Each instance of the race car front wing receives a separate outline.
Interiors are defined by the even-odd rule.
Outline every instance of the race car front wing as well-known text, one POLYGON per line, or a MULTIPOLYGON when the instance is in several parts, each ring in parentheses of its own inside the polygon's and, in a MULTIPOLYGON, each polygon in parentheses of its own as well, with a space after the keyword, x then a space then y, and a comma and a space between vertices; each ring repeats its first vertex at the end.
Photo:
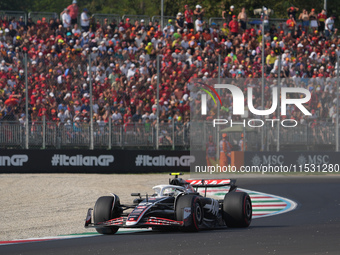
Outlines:
POLYGON ((129 217, 120 217, 108 220, 109 221, 102 222, 95 224, 92 221, 92 215, 93 209, 89 207, 85 223, 85 228, 94 227, 94 228, 103 227, 115 226, 118 227, 129 227, 127 228, 136 227, 140 227, 161 226, 167 226, 180 227, 184 225, 184 221, 177 221, 175 220, 158 217, 150 216, 152 217, 146 217, 142 219, 135 225, 127 225, 126 222, 128 218, 129 217))

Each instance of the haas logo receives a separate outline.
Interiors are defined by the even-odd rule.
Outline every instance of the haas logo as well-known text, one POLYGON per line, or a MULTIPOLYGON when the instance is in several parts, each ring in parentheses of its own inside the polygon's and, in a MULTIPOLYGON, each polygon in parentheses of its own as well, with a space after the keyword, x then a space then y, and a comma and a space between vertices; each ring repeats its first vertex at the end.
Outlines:
POLYGON ((213 214, 213 215, 217 216, 219 209, 219 205, 217 201, 213 199, 211 199, 211 204, 207 204, 203 207, 206 209, 208 209, 208 212, 213 214))

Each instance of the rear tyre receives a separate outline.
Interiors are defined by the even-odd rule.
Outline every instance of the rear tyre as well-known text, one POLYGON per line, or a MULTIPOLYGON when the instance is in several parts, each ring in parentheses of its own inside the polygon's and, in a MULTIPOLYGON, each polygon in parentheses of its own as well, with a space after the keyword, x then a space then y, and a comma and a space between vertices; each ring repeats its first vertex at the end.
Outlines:
MULTIPOLYGON (((96 224, 107 221, 111 219, 119 217, 119 200, 118 196, 112 197, 114 196, 104 196, 99 198, 96 202, 93 212, 94 224, 96 224)), ((96 228, 96 231, 101 234, 104 234, 109 235, 114 234, 118 231, 119 227, 103 227, 101 228, 96 228)))
POLYGON ((225 223, 228 227, 237 228, 244 228, 249 226, 251 222, 252 218, 252 207, 251 200, 248 194, 244 192, 232 192, 226 194, 224 198, 223 205, 223 218, 225 223))
POLYGON ((184 225, 183 230, 188 231, 199 231, 200 227, 201 226, 203 221, 204 213, 200 200, 198 196, 188 195, 183 195, 178 198, 176 204, 176 217, 177 221, 184 221, 184 225))

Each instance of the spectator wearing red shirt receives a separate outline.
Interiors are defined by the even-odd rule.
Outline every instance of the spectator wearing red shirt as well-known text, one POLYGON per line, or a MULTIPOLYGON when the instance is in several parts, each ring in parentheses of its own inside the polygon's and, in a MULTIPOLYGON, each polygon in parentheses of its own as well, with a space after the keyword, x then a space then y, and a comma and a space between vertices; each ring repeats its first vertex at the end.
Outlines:
POLYGON ((81 94, 79 90, 78 86, 75 86, 74 91, 72 91, 72 100, 75 100, 79 98, 81 94))
POLYGON ((211 36, 208 30, 209 29, 206 29, 204 30, 202 36, 203 34, 203 39, 206 41, 210 41, 211 40, 211 36))
POLYGON ((125 113, 123 117, 124 123, 127 123, 130 118, 131 120, 132 116, 131 111, 128 109, 126 113, 125 113))
POLYGON ((135 126, 133 122, 132 121, 132 116, 129 116, 127 120, 124 125, 124 129, 127 134, 132 133, 134 130, 134 126, 135 126))
POLYGON ((8 28, 9 22, 7 16, 5 15, 2 20, 2 27, 4 28, 8 28))
POLYGON ((185 13, 184 11, 185 20, 187 23, 187 27, 188 29, 192 29, 194 28, 193 19, 193 11, 187 6, 189 5, 185 5, 185 13))
POLYGON ((318 23, 318 27, 319 33, 324 33, 325 29, 325 22, 327 18, 326 11, 324 10, 322 10, 321 13, 320 12, 317 16, 318 23))
POLYGON ((125 30, 127 30, 132 27, 132 23, 131 25, 130 20, 129 18, 126 18, 126 21, 124 25, 123 26, 125 30))
POLYGON ((250 38, 250 37, 247 31, 245 31, 242 36, 242 41, 244 41, 248 42, 250 38))
POLYGON ((293 34, 293 33, 295 29, 296 22, 293 16, 294 15, 290 15, 289 19, 286 21, 286 25, 287 25, 289 31, 293 34))
POLYGON ((44 107, 42 108, 40 108, 38 112, 38 116, 40 120, 43 120, 43 116, 45 116, 45 120, 49 120, 49 117, 47 109, 44 107))
POLYGON ((66 8, 69 10, 69 14, 71 17, 71 23, 72 25, 77 24, 78 13, 78 9, 77 2, 76 0, 73 0, 71 5, 70 5, 66 8))
POLYGON ((42 28, 47 30, 49 28, 49 24, 46 19, 46 17, 43 17, 42 19, 41 26, 42 28))
POLYGON ((237 36, 239 31, 239 24, 236 18, 236 15, 234 15, 233 14, 232 19, 229 23, 230 33, 231 31, 232 35, 237 36))
POLYGON ((30 98, 31 99, 30 102, 31 105, 35 105, 38 97, 37 94, 36 90, 34 90, 33 89, 32 94, 30 98))

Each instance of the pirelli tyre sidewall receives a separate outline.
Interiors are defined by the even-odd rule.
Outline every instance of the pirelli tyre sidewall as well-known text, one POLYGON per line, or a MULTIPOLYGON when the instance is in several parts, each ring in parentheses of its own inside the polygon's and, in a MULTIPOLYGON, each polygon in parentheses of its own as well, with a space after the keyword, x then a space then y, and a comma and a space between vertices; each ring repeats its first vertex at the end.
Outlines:
POLYGON ((203 220, 204 216, 204 213, 200 199, 200 197, 195 195, 183 195, 179 197, 178 197, 176 201, 176 209, 175 207, 176 219, 179 221, 183 221, 184 223, 184 227, 183 225, 182 230, 189 231, 199 231, 202 225, 203 220), (188 209, 189 207, 190 209, 190 214, 187 212, 183 212, 188 209))
MULTIPOLYGON (((103 196, 99 198, 98 199, 95 204, 93 212, 94 225, 95 224, 101 223, 120 216, 118 208, 120 204, 118 196, 114 195, 116 196, 103 196)), ((100 228, 96 228, 97 232, 101 234, 104 234, 109 235, 114 234, 118 231, 119 227, 98 227, 100 228)))
POLYGON ((225 195, 223 203, 223 218, 225 223, 228 227, 239 228, 244 228, 249 226, 251 222, 252 218, 252 205, 251 200, 248 194, 244 192, 230 192, 225 195))

